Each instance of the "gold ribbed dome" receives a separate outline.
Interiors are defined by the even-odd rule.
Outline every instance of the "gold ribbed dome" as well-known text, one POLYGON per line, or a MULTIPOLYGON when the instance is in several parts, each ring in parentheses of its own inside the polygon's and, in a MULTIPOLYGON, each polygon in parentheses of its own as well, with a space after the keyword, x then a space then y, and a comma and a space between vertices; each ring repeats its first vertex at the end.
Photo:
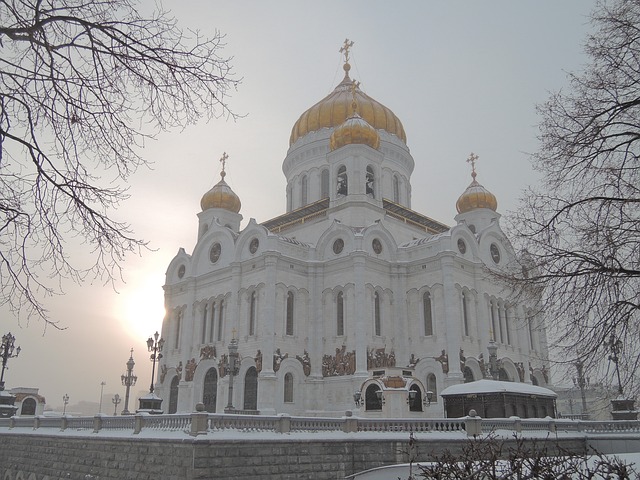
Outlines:
POLYGON ((330 138, 330 149, 333 151, 346 145, 353 144, 363 144, 377 150, 380 143, 380 138, 378 132, 368 123, 356 113, 351 116, 341 125, 334 130, 330 138))
POLYGON ((241 202, 239 198, 232 190, 224 180, 226 174, 224 170, 221 173, 221 180, 207 192, 203 196, 201 200, 201 207, 203 211, 213 208, 221 208, 235 213, 239 213, 241 206, 241 202))
MULTIPOLYGON (((303 113, 293 126, 290 141, 290 147, 300 138, 311 132, 326 128, 333 128, 341 125, 350 117, 351 111, 353 82, 350 78, 348 73, 350 69, 349 63, 344 63, 345 76, 341 83, 330 94, 303 113)), ((367 95, 356 86, 355 95, 358 106, 358 113, 368 124, 376 130, 383 130, 396 136, 406 143, 406 135, 402 123, 391 110, 367 95)))
POLYGON ((497 200, 495 196, 479 183, 474 178, 463 194, 459 198, 456 203, 456 208, 459 213, 465 213, 480 208, 487 208, 496 211, 497 209, 497 200))

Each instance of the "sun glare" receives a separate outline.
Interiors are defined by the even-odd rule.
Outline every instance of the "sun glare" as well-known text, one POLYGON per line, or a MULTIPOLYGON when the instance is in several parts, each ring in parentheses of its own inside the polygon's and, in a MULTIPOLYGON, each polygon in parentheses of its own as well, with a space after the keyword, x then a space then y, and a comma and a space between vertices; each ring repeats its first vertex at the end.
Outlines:
POLYGON ((159 286, 160 282, 150 279, 140 284, 130 287, 121 292, 122 298, 119 315, 125 329, 134 340, 144 341, 156 331, 160 331, 162 326, 162 321, 165 314, 163 292, 159 286))

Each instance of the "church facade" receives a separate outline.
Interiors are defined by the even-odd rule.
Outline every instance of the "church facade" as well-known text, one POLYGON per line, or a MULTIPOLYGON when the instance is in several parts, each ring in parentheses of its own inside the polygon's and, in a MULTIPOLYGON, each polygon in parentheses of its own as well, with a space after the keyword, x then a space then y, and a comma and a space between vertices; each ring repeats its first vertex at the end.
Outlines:
POLYGON ((516 256, 500 225, 496 197, 476 181, 475 159, 471 154, 472 182, 459 198, 454 226, 448 226, 411 209, 411 176, 414 166, 402 123, 391 110, 367 95, 349 75, 349 43, 345 43, 344 78, 333 92, 303 113, 293 127, 283 169, 287 180, 285 214, 259 224, 253 218, 241 229, 241 200, 225 182, 224 161, 220 181, 202 197, 196 245, 190 254, 181 248, 168 267, 164 286, 166 314, 162 328, 164 343, 155 392, 164 399, 163 410, 168 413, 193 411, 198 402, 209 412, 242 411, 247 413, 307 415, 343 415, 346 410, 358 410, 364 415, 411 416, 443 416, 442 400, 437 394, 447 386, 488 378, 546 386, 548 357, 544 323, 529 305, 509 303, 509 294, 487 272, 507 266, 516 256))

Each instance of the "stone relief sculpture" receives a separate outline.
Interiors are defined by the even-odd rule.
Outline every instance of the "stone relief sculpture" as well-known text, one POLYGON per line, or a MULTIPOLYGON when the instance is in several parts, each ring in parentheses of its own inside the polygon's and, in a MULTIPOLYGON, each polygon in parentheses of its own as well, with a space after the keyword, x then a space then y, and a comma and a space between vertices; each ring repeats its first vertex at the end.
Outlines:
POLYGON ((185 369, 185 380, 188 381, 193 381, 197 364, 194 357, 187 362, 185 369))
POLYGON ((273 368, 274 372, 277 372, 280 368, 282 360, 288 358, 288 353, 282 354, 279 347, 278 349, 277 347, 276 351, 273 356, 273 368))
POLYGON ((484 358, 483 353, 480 353, 478 359, 480 370, 481 370, 482 378, 487 378, 487 374, 486 365, 484 358))
POLYGON ((523 362, 517 362, 516 364, 515 362, 516 369, 517 369, 520 382, 524 382, 525 381, 524 376, 525 378, 525 370, 523 362))
POLYGON ((303 367, 303 371, 305 375, 305 376, 309 376, 310 374, 311 369, 310 360, 308 353, 305 349, 304 352, 302 356, 296 356, 296 359, 299 360, 303 367))
POLYGON ((202 347, 200 351, 200 357, 202 360, 211 359, 216 357, 216 350, 215 346, 208 345, 203 347, 202 347))
POLYGON ((336 348, 336 352, 335 356, 329 355, 327 354, 323 355, 323 360, 322 367, 323 377, 348 375, 352 375, 355 371, 356 363, 356 357, 355 350, 348 352, 346 350, 346 346, 343 345, 342 348, 336 348))
POLYGON ((386 347, 381 348, 368 350, 367 355, 367 369, 390 367, 395 367, 396 363, 395 354, 392 350, 389 354, 385 353, 386 347))
POLYGON ((415 357, 415 354, 411 353, 410 358, 407 366, 410 367, 415 367, 420 360, 420 359, 415 357))
POLYGON ((218 369, 220 378, 221 378, 225 377, 227 373, 229 368, 228 367, 228 355, 223 353, 218 363, 218 369))
POLYGON ((258 349, 255 357, 254 358, 256 369, 258 373, 260 373, 262 369, 262 353, 260 349, 258 349))
POLYGON ((181 360, 178 365, 176 367, 176 373, 178 377, 179 380, 182 380, 182 378, 183 364, 181 360))
POLYGON ((166 376, 168 369, 166 365, 164 364, 163 364, 160 369, 160 383, 164 383, 164 380, 166 376))
POLYGON ((466 358, 464 354, 464 351, 461 347, 459 352, 460 366, 460 370, 463 371, 464 371, 465 366, 466 362, 466 358))
POLYGON ((435 360, 441 363, 442 369, 444 374, 448 374, 449 370, 449 366, 448 357, 445 350, 443 349, 440 356, 436 357, 433 357, 435 360))

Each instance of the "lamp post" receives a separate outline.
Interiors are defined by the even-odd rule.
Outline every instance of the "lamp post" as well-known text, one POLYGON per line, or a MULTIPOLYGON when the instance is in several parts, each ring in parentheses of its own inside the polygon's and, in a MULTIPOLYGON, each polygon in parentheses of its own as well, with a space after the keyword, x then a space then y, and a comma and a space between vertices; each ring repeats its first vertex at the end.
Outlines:
POLYGON ((577 360, 574 364, 576 368, 577 372, 577 377, 573 379, 574 385, 578 387, 580 391, 581 396, 582 408, 582 419, 586 419, 587 412, 587 408, 585 388, 587 387, 589 382, 588 379, 585 379, 584 372, 584 366, 582 360, 577 360))
POLYGON ((15 337, 10 332, 2 336, 2 342, 0 346, 0 356, 2 359, 2 368, 0 376, 0 391, 4 391, 4 374, 7 367, 7 363, 9 358, 14 358, 18 356, 22 348, 20 347, 15 348, 15 337))
POLYGON ((228 404, 225 409, 225 413, 230 413, 235 411, 233 404, 233 380, 234 376, 238 374, 238 341, 234 335, 230 343, 228 348, 229 352, 229 363, 228 367, 229 381, 228 404))
POLYGON ((100 383, 101 387, 101 391, 99 405, 99 412, 97 413, 102 413, 103 395, 104 385, 105 387, 106 383, 107 382, 103 381, 100 383))
POLYGON ((121 402, 122 401, 119 395, 119 394, 116 393, 114 397, 112 398, 112 402, 114 405, 114 416, 118 415, 117 414, 117 408, 118 406, 121 402))
POLYGON ((609 360, 615 364, 615 368, 618 382, 618 392, 621 398, 623 395, 623 391, 619 369, 619 355, 622 349, 622 341, 616 338, 614 333, 612 333, 607 344, 611 351, 611 353, 609 356, 609 360))
POLYGON ((491 339, 487 348, 489 353, 489 364, 490 374, 493 380, 499 380, 498 360, 497 353, 498 348, 493 339, 491 339))
POLYGON ((67 414, 66 413, 66 409, 67 405, 69 402, 69 398, 70 398, 68 394, 65 394, 63 397, 63 415, 67 414))
POLYGON ((152 374, 150 388, 150 393, 154 393, 154 386, 155 368, 156 364, 162 357, 161 353, 164 343, 164 339, 160 337, 160 336, 157 330, 153 336, 153 338, 149 337, 147 341, 148 351, 151 353, 150 358, 153 364, 152 369, 152 374))
POLYGON ((130 415, 128 408, 130 393, 130 388, 135 385, 137 380, 137 376, 133 375, 133 368, 135 363, 132 357, 133 349, 131 349, 130 357, 126 364, 127 368, 126 374, 121 375, 122 385, 126 387, 124 408, 121 413, 121 415, 130 415))

